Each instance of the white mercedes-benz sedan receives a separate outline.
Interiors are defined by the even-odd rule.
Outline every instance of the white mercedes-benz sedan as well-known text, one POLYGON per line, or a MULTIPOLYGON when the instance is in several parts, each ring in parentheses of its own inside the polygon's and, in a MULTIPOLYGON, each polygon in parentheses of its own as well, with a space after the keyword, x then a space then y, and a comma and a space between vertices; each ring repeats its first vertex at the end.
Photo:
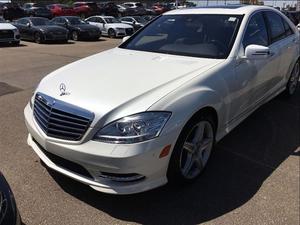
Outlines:
POLYGON ((63 67, 45 77, 40 83, 25 110, 26 124, 29 132, 28 143, 47 166, 67 176, 84 183, 99 191, 117 194, 128 194, 146 191, 170 182, 180 183, 196 179, 201 174, 209 159, 215 143, 227 134, 259 107, 283 91, 288 96, 295 94, 299 77, 299 33, 290 20, 277 10, 262 6, 232 6, 221 8, 200 8, 176 10, 165 13, 144 27, 116 48, 88 57, 63 67))

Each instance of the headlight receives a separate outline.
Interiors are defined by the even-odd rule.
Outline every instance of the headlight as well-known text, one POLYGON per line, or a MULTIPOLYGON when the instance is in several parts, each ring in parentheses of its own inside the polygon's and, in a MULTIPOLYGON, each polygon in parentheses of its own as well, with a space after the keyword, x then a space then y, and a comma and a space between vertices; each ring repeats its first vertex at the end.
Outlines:
POLYGON ((19 33, 18 29, 13 29, 14 34, 15 33, 19 33))
POLYGON ((110 143, 121 144, 127 144, 140 142, 155 138, 159 136, 164 126, 172 114, 169 112, 144 112, 122 118, 107 125, 99 131, 95 135, 93 140, 98 141, 110 143))

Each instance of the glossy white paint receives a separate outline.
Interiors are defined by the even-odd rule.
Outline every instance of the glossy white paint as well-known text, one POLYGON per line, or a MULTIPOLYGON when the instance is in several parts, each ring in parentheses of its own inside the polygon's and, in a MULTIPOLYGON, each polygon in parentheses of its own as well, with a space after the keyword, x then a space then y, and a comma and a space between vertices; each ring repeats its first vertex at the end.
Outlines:
POLYGON ((110 16, 93 16, 86 19, 86 22, 87 20, 89 24, 94 25, 100 28, 102 35, 108 35, 108 33, 109 29, 113 29, 115 32, 117 37, 121 36, 125 36, 126 35, 123 29, 130 28, 134 29, 133 28, 131 25, 121 23, 106 23, 105 18, 113 18, 110 16), (101 18, 103 22, 104 23, 98 22, 92 22, 88 20, 91 18, 101 18))
POLYGON ((95 118, 82 140, 78 141, 69 141, 47 137, 34 120, 32 110, 28 104, 25 109, 26 124, 29 131, 28 143, 45 163, 50 167, 72 178, 87 184, 96 189, 107 193, 126 194, 144 191, 160 186, 167 182, 166 174, 171 154, 163 158, 159 158, 159 154, 164 147, 170 144, 172 150, 183 127, 194 114, 201 109, 209 107, 217 113, 218 119, 218 124, 216 137, 217 141, 227 134, 257 108, 274 97, 285 89, 290 73, 299 56, 299 33, 294 26, 287 20, 296 33, 269 46, 270 56, 256 58, 246 57, 255 51, 263 48, 255 45, 246 55, 241 45, 245 29, 250 17, 259 10, 270 10, 277 12, 269 7, 248 6, 237 9, 190 9, 171 11, 166 14, 232 14, 245 15, 231 53, 227 59, 208 59, 129 50, 117 48, 94 55, 63 67, 44 78, 39 85, 36 92, 41 92, 52 97, 94 112, 95 118), (148 141, 134 144, 108 144, 90 140, 100 128, 119 118, 144 111, 171 111, 172 115, 159 137, 148 141), (32 137, 44 148, 51 152, 69 160, 74 161, 86 168, 95 179, 90 180, 57 166, 44 155, 39 146, 32 141, 32 137), (132 183, 121 183, 111 182, 99 178, 100 171, 112 173, 137 173, 146 176, 144 180, 132 183), (68 95, 60 96, 59 84, 66 83, 68 95))
POLYGON ((14 34, 14 37, 9 39, 4 39, 0 37, 0 42, 7 42, 16 41, 20 41, 20 38, 17 38, 17 35, 19 35, 19 31, 16 27, 9 23, 1 23, 0 21, 0 31, 3 30, 13 30, 14 34))

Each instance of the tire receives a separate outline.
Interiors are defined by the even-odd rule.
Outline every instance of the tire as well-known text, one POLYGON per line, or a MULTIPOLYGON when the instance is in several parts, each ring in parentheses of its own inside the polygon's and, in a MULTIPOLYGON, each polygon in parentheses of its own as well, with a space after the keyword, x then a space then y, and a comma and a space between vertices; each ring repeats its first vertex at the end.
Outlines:
POLYGON ((78 41, 79 40, 79 36, 77 31, 72 31, 71 35, 71 39, 75 41, 78 41))
POLYGON ((39 44, 43 43, 44 41, 43 36, 39 33, 38 32, 34 34, 34 41, 39 44))
POLYGON ((294 66, 294 67, 291 73, 290 77, 286 86, 286 89, 284 93, 286 97, 290 97, 294 95, 297 89, 298 83, 299 85, 300 69, 300 60, 298 60, 294 66))
POLYGON ((108 33, 109 38, 115 38, 116 37, 116 33, 114 29, 110 29, 109 28, 108 33))
POLYGON ((215 144, 216 123, 210 115, 201 113, 193 117, 184 127, 181 133, 178 138, 171 156, 167 173, 167 176, 169 183, 181 184, 184 183, 191 182, 198 178, 203 171, 209 159, 215 144))

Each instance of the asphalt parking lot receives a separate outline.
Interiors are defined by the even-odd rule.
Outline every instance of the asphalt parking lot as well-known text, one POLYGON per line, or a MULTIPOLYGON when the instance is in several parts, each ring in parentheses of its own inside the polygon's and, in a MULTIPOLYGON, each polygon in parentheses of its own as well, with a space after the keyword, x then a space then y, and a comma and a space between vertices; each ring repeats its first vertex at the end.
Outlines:
POLYGON ((39 45, 24 41, 20 47, 0 46, 0 170, 4 173, 14 192, 24 224, 29 225, 63 225, 128 224, 201 224, 299 224, 299 204, 300 138, 300 88, 295 96, 288 100, 280 96, 270 102, 258 110, 219 143, 202 177, 191 185, 180 187, 173 187, 167 186, 145 193, 128 196, 116 196, 99 193, 81 184, 45 168, 40 162, 37 156, 26 144, 27 133, 24 123, 23 110, 40 79, 50 72, 66 64, 95 53, 114 47, 119 43, 121 39, 102 39, 97 42, 82 42, 62 44, 39 45))

